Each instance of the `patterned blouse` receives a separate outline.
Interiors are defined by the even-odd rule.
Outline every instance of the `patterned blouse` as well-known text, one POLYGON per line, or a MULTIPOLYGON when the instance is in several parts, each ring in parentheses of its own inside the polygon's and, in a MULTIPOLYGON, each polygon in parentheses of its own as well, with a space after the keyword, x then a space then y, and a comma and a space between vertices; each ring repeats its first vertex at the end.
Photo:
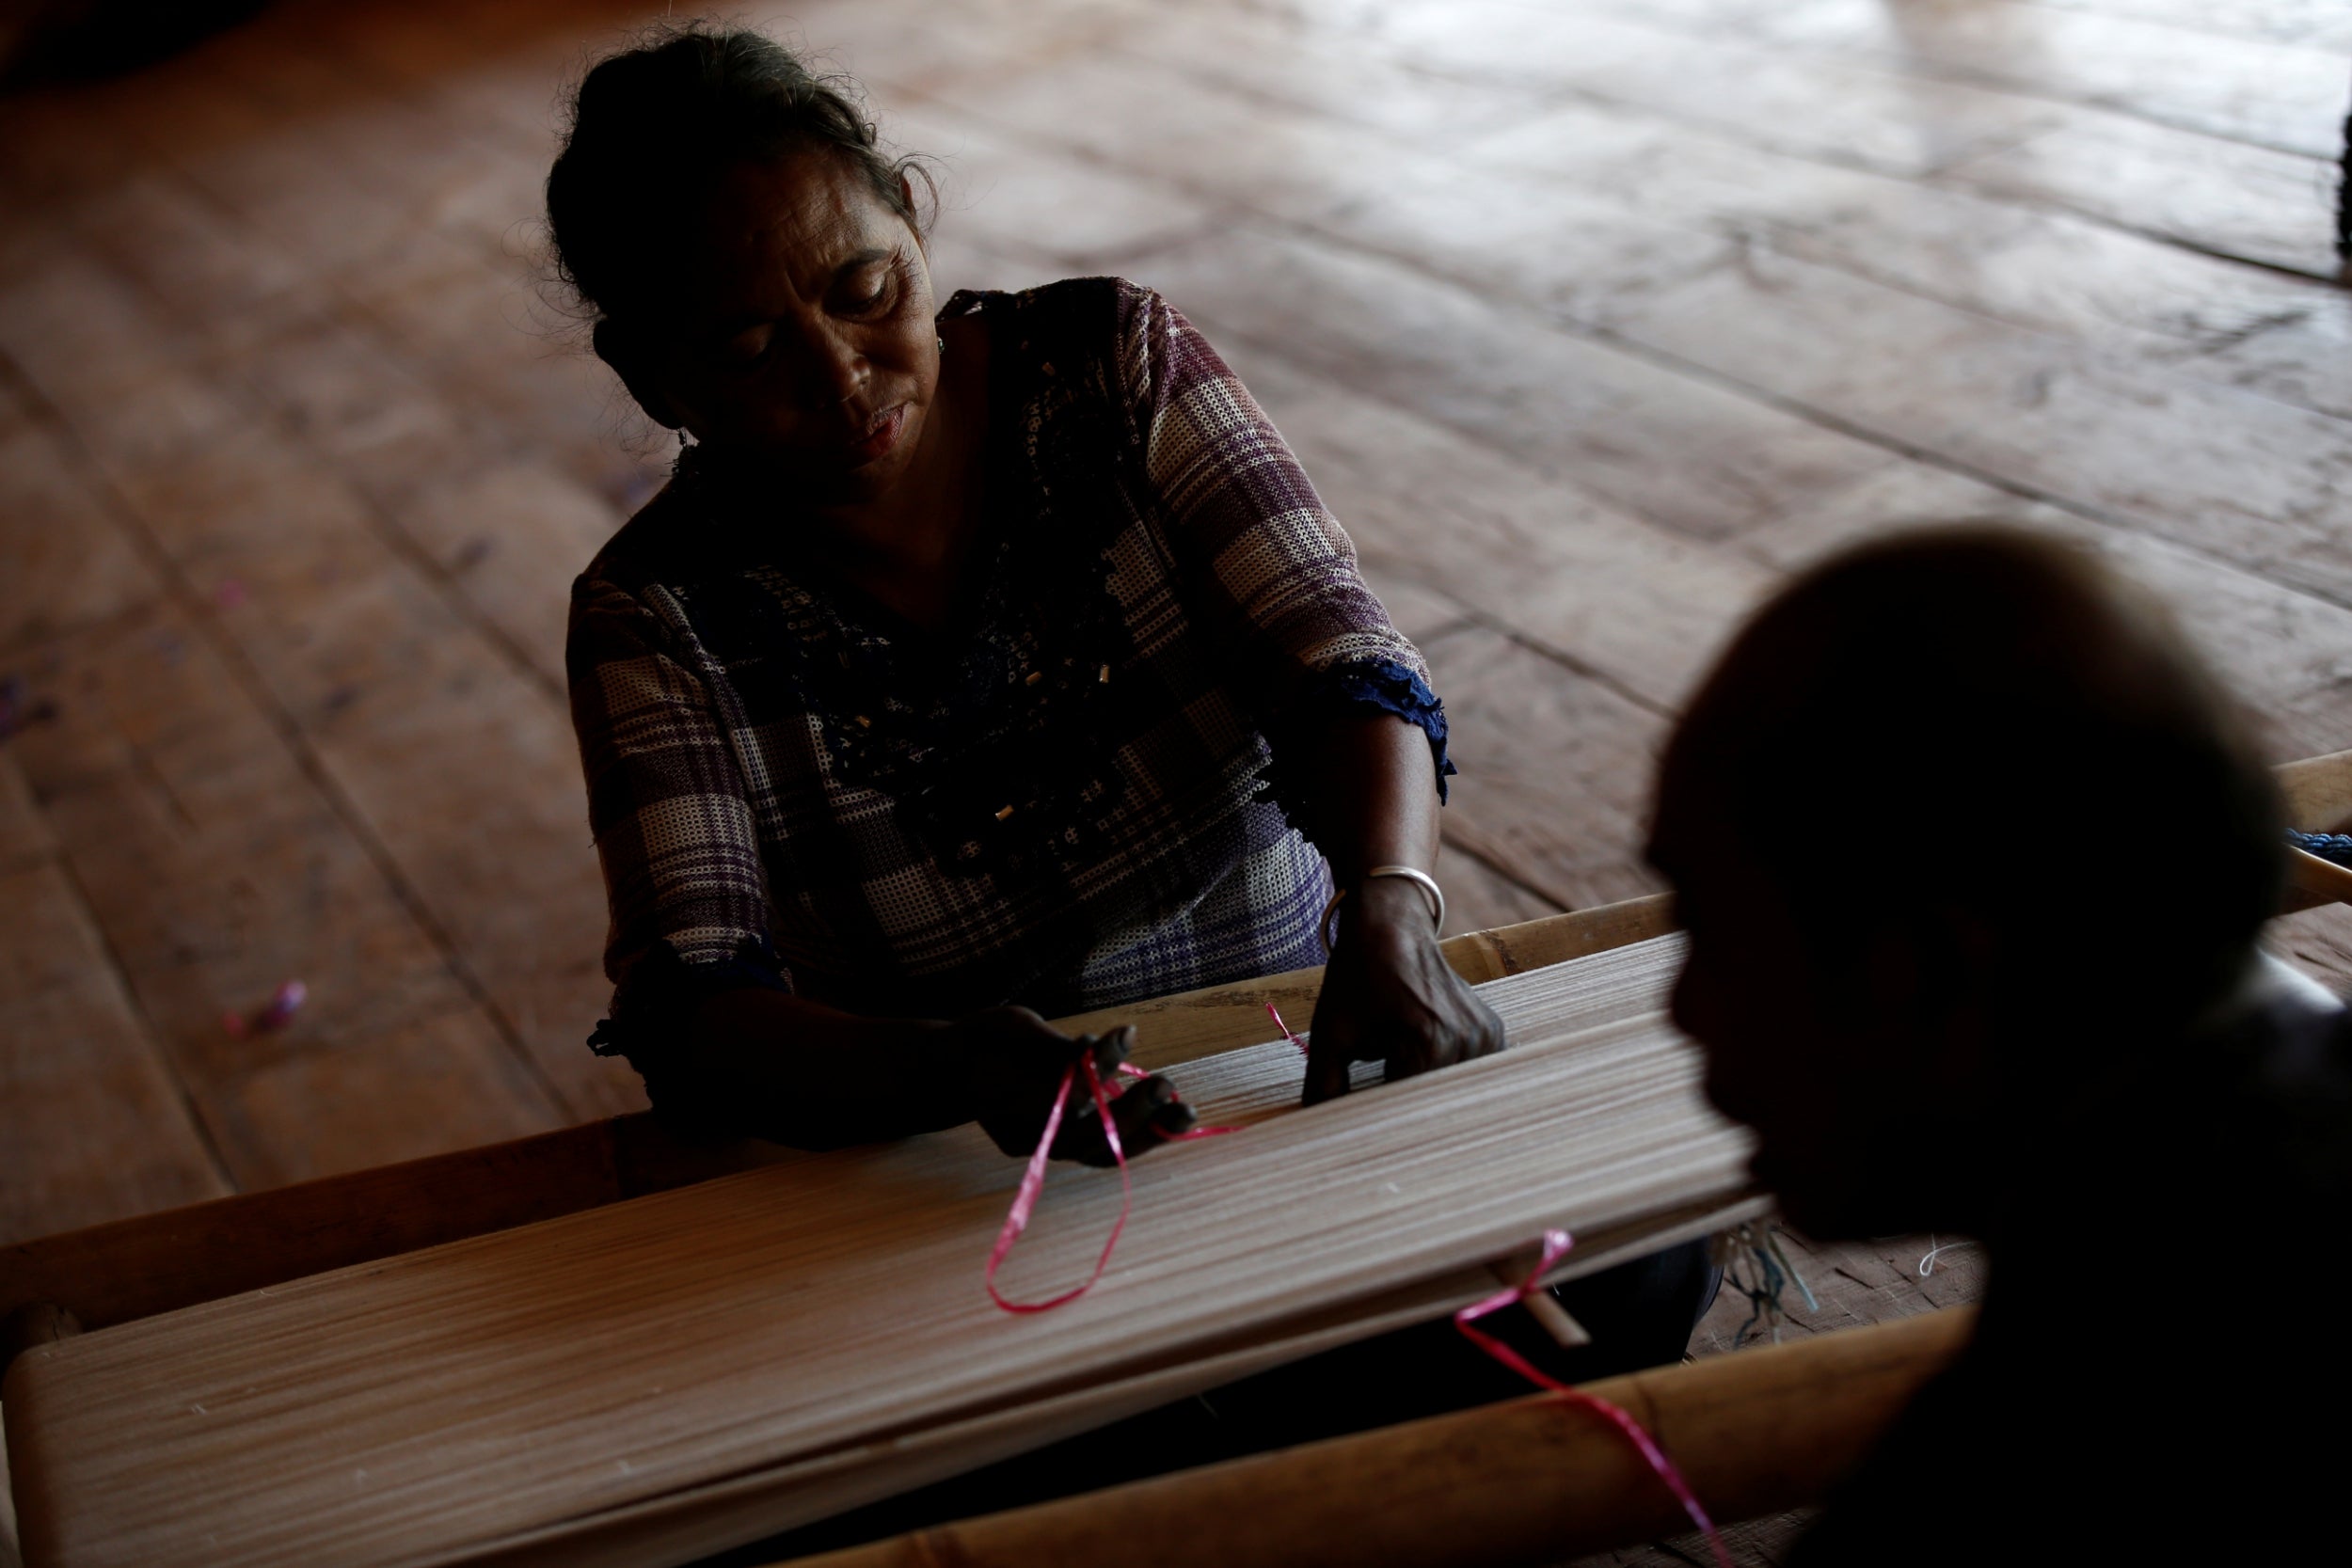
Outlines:
POLYGON ((575 583, 566 659, 571 700, 612 921, 604 962, 617 988, 612 1016, 590 1043, 653 1074, 663 1033, 715 989, 765 985, 863 1013, 946 1017, 1012 1001, 1052 1016, 1320 962, 1316 920, 1330 885, 1285 757, 1302 725, 1345 711, 1397 713, 1425 730, 1443 791, 1446 725, 1422 661, 1362 581, 1351 545, 1249 394, 1184 318, 1152 292, 1118 279, 1075 279, 1016 294, 959 293, 942 315, 977 317, 990 331, 989 415, 977 608, 951 632, 919 629, 795 552, 789 503, 731 479, 698 448, 575 583))

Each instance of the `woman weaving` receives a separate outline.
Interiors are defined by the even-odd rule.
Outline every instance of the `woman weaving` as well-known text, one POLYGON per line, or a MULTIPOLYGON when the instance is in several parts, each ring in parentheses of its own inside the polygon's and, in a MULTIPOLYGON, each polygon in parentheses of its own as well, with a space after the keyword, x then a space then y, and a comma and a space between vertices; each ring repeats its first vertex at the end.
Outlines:
MULTIPOLYGON (((673 478, 576 582, 566 669, 612 918, 606 964, 618 990, 596 1048, 629 1057, 666 1113, 809 1148, 887 1138, 977 1120, 1008 1152, 1027 1154, 1080 1044, 1040 1019, 1317 963, 1327 905, 1335 942, 1313 1028, 1307 1099, 1344 1093, 1351 1061, 1382 1060, 1396 1077, 1501 1049, 1501 1022, 1445 965, 1437 944, 1436 816, 1444 790, 1446 723, 1421 658, 1363 583, 1348 542, 1264 416, 1185 318, 1144 288, 1100 278, 935 302, 909 162, 885 157, 855 106, 760 35, 688 30, 595 68, 547 190, 561 269, 594 312, 596 350, 683 448, 673 478)), ((1154 1077, 1113 1102, 1130 1152, 1187 1128, 1191 1113, 1154 1077)), ((1073 1102, 1054 1152, 1100 1163, 1109 1152, 1093 1107, 1073 1102)), ((1094 1045, 1105 1072, 1125 1052, 1124 1031, 1094 1045)))

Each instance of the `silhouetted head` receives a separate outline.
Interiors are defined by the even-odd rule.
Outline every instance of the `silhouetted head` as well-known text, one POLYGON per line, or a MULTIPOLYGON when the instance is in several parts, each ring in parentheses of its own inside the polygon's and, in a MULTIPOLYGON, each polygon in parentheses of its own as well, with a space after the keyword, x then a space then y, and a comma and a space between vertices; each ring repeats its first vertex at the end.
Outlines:
POLYGON ((2062 1126, 2096 1140, 2104 1086, 2135 1060, 2169 1050, 2239 983, 2281 880, 2280 820, 2271 784, 2232 705, 2159 610, 2077 549, 1995 527, 1962 526, 1867 546, 1829 560, 1774 599, 1741 632, 1697 694, 1665 754, 1649 856, 1672 883, 1692 947, 1674 1000, 1677 1022, 1707 1047, 1710 1098, 1760 1134, 1756 1169, 1801 1227, 1826 1237, 1937 1228, 1979 1232, 1996 1223, 2000 1193, 2036 1162, 2039 1133, 2062 1126))
POLYGON ((566 141, 547 180, 548 219, 561 273, 596 314, 595 345, 651 418, 734 455, 753 458, 817 501, 870 499, 898 480, 916 446, 938 383, 933 296, 914 185, 919 166, 886 154, 849 90, 812 74, 791 52, 756 32, 686 26, 596 65, 579 87, 566 141))

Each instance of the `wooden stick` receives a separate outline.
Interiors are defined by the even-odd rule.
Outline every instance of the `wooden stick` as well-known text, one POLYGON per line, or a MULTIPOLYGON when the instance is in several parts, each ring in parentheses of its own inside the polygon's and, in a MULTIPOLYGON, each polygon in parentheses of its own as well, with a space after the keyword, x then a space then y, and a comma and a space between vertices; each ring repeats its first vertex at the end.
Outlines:
MULTIPOLYGON (((1088 1568, 1113 1562, 1123 1568, 1458 1568, 1548 1563, 1690 1531, 1679 1507, 1615 1430, 1550 1398, 1535 1397, 1182 1473, 801 1560, 794 1568, 1088 1568)), ((1655 1434, 1721 1525, 1820 1502, 1867 1451, 1927 1380, 1949 1362, 1973 1330, 1975 1308, 1962 1307, 1601 1382, 1588 1390, 1627 1409, 1655 1434)))

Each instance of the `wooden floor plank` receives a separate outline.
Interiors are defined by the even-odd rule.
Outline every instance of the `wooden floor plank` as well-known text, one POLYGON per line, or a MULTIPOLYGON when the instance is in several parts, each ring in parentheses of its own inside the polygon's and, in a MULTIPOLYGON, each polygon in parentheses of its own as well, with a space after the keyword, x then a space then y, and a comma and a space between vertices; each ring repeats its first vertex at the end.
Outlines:
POLYGON ((1452 935, 1498 928, 1562 912, 1556 902, 1530 890, 1474 857, 1470 850, 1457 844, 1443 847, 1435 871, 1447 896, 1447 912, 1443 934, 1452 935))
MULTIPOLYGON (((1725 262, 1740 243, 1760 239, 1795 253, 2025 325, 2075 336, 2095 346, 2143 354, 2329 412, 2352 411, 2352 361, 2329 327, 2345 306, 2340 291, 2237 266, 2103 224, 1750 147, 1657 115, 1586 103, 1569 106, 1434 155, 1402 139, 1371 174, 1337 157, 1286 169, 1273 187, 1251 163, 1188 153, 1174 157, 1135 136, 1079 132, 1091 150, 1132 166, 1149 188, 1155 173, 1211 189, 1278 222, 1293 217, 1358 245, 1404 257, 1446 276, 1589 314, 1623 288, 1645 288, 1725 262), (2209 363, 2201 356, 2255 337, 2262 356, 2209 363)), ((1107 61, 1079 96, 1184 97, 1107 61)), ((1021 100, 1020 123, 1042 135, 1073 77, 1062 73, 1042 103, 1014 87, 995 91, 1021 100)), ((1279 145, 1334 139, 1330 129, 1256 112, 1279 145)), ((1248 102, 1222 95, 1203 99, 1189 119, 1212 124, 1252 114, 1248 102)), ((2301 214, 2308 253, 2325 252, 2330 222, 2327 207, 2312 199, 2301 214)))
POLYGON ((585 825, 569 722, 539 683, 524 677, 373 531, 337 477, 257 433, 220 470, 237 488, 228 496, 208 493, 195 464, 125 480, 125 489, 168 547, 234 574, 252 611, 228 623, 331 776, 361 815, 576 1117, 631 1108, 642 1100, 633 1076, 587 1054, 581 1042, 606 999, 597 966, 604 918, 601 881, 585 825), (274 517, 302 515, 314 546, 301 558, 282 549, 274 517))
POLYGON ((1327 18, 1270 7, 1163 8, 1110 40, 1110 51, 1217 87, 1222 94, 1295 108, 1311 117, 1369 130, 1430 151, 1440 151, 1537 112, 1553 94, 1548 86, 1514 87, 1465 81, 1421 69, 1422 62, 1368 30, 1333 26, 1327 18))
POLYGON ((2153 22, 2235 38, 2323 48, 2352 55, 2352 20, 2334 0, 2232 0, 2226 5, 2214 5, 2207 0, 2031 0, 2032 4, 2052 8, 2153 22))
POLYGON ((34 797, 32 787, 12 750, 0 748, 0 873, 13 873, 34 861, 50 859, 56 851, 56 841, 46 816, 34 797))
POLYGON ((1806 50, 1832 49, 1952 77, 2096 106, 2119 108, 2150 119, 2285 150, 2327 157, 2337 152, 2346 94, 2344 60, 2336 53, 2089 11, 2072 11, 2014 0, 1973 0, 1963 6, 1883 6, 1875 0, 1802 0, 1757 15, 1756 26, 1777 41, 1806 50))
POLYGON ((1731 621, 1768 592, 1774 575, 1742 554, 1714 549, 1645 522, 1566 478, 1554 477, 1463 436, 1297 368, 1252 343, 1235 355, 1236 365, 1373 566, 1413 576, 1663 712, 1673 709, 1700 673, 1731 621))
MULTIPOLYGON (((474 976, 576 1116, 607 1113, 643 1102, 634 1076, 588 1055, 580 1042, 605 1000, 596 966, 603 921, 601 884, 583 824, 569 724, 543 687, 522 676, 382 541, 347 483, 240 409, 237 387, 151 362, 144 386, 172 388, 172 404, 193 410, 184 428, 161 441, 135 409, 82 385, 77 365, 36 342, 23 356, 36 382, 55 396, 139 515, 221 615, 223 624, 419 894, 474 976), (502 784, 478 805, 444 762, 460 753, 502 784), (446 737, 457 751, 410 750, 421 730, 446 737)), ((0 313, 0 343, 10 344, 15 317, 0 313)), ((168 339, 168 328, 155 316, 150 338, 168 339)))
POLYGON ((0 428, 0 557, 8 562, 6 591, 0 591, 0 659, 12 658, 28 646, 116 616, 158 594, 158 586, 86 486, 75 482, 55 431, 43 424, 28 422, 0 428))
POLYGON ((10 910, 9 941, 0 944, 0 1243, 221 1196, 227 1189, 151 1037, 118 982, 101 940, 60 866, 45 861, 0 875, 0 906, 10 910))
POLYGON ((2352 734, 2352 610, 2291 590, 2158 538, 2088 521, 2077 515, 1926 465, 1906 464, 1860 483, 1851 491, 1749 536, 1741 544, 1759 558, 1793 573, 1835 547, 1905 529, 1960 518, 1994 518, 2090 546, 2117 569, 2160 596, 2217 669, 2263 722, 2271 761, 2280 762, 2326 753, 2352 734))
MULTIPOLYGON (((1575 106, 1466 147, 1461 156, 1476 172, 1455 182, 1464 205, 1502 206, 1512 185, 1568 186, 1617 211, 1616 224, 1658 228, 1668 224, 1774 249, 2108 352, 2142 357, 2337 415, 2352 414, 2352 362, 2341 325, 2352 308, 2334 282, 2287 277, 2081 218, 1864 171, 1836 168, 1699 135, 1650 117, 1575 106)), ((1406 221, 1385 247, 1459 276, 1465 245, 1459 226, 1406 221)), ((1574 313, 1602 316, 1625 286, 1554 287, 1529 295, 1574 313)), ((2316 201, 2305 213, 2309 249, 2319 251, 2333 221, 2316 201)), ((1325 226, 1350 234, 1363 223, 1353 212, 1325 226)))
POLYGON ((942 103, 912 101, 886 115, 882 130, 899 149, 930 160, 941 177, 941 230, 993 247, 1031 253, 1076 275, 1101 272, 1117 261, 1205 231, 1218 219, 1214 206, 1158 182, 1143 182, 1066 156, 1013 142, 974 119, 942 103))
POLYGON ((1401 7, 1384 20, 1383 41, 1429 70, 1512 86, 1566 88, 1607 103, 1642 105, 1792 153, 1918 176, 2010 143, 2058 121, 2054 105, 1966 81, 1927 79, 1880 62, 1768 46, 1700 14, 1678 26, 1658 24, 1673 8, 1621 7, 1591 3, 1542 7, 1524 0, 1449 0, 1401 7))
POLYGON ((1884 451, 1812 422, 1578 338, 1397 265, 1309 241, 1237 229, 1216 241, 1156 256, 1145 275, 1210 332, 1264 346, 1315 371, 1512 453, 1545 474, 1610 498, 1646 519, 1698 538, 1721 538, 1804 498, 1834 489, 1887 461, 1884 451))
POLYGON ((558 1115, 539 1084, 525 1077, 431 941, 215 657, 200 631, 161 609, 57 647, 71 702, 55 723, 19 739, 15 749, 58 844, 241 1188, 421 1155, 555 1125, 558 1115), (433 1075, 405 1099, 341 1069, 364 1093, 331 1093, 337 1063, 368 1062, 381 1075, 407 1041, 413 1066, 440 1045, 433 1075), (283 1029, 240 1038, 224 1020, 256 1014, 285 981, 302 980, 309 998, 283 1029), (288 1081, 312 1084, 317 1101, 300 1113, 268 1115, 267 1085, 288 1081), (434 1083, 471 1088, 437 1108, 418 1094, 434 1083), (340 1163, 322 1168, 321 1139, 334 1139, 340 1163))
POLYGON ((2107 113, 2071 110, 2060 121, 2033 135, 1947 166, 1938 180, 2005 198, 2051 203, 2211 251, 2328 278, 2337 272, 2331 222, 2339 170, 2332 159, 2284 152, 2107 113))
POLYGON ((1657 892, 1661 884, 1641 863, 1652 761, 1666 729, 1665 720, 1490 631, 1475 628, 1438 639, 1425 650, 1438 689, 1445 694, 1459 774, 1444 821, 1447 838, 1485 862, 1511 867, 1516 880, 1564 909, 1585 908, 1657 892))
POLYGON ((239 1186, 248 1191, 499 1143, 551 1130, 564 1120, 537 1080, 520 1067, 480 1008, 463 1002, 453 1009, 370 1036, 342 1037, 279 1056, 243 1076, 222 1096, 218 1113, 222 1143, 261 1156, 240 1166, 239 1186))
POLYGON ((2352 433, 2344 422, 2217 386, 2124 363, 1794 259, 1756 252, 1741 269, 1715 274, 1624 308, 1619 329, 1632 340, 1876 436, 2222 558, 2285 584, 2352 605, 2352 531, 2335 501, 2352 472, 2352 433))

